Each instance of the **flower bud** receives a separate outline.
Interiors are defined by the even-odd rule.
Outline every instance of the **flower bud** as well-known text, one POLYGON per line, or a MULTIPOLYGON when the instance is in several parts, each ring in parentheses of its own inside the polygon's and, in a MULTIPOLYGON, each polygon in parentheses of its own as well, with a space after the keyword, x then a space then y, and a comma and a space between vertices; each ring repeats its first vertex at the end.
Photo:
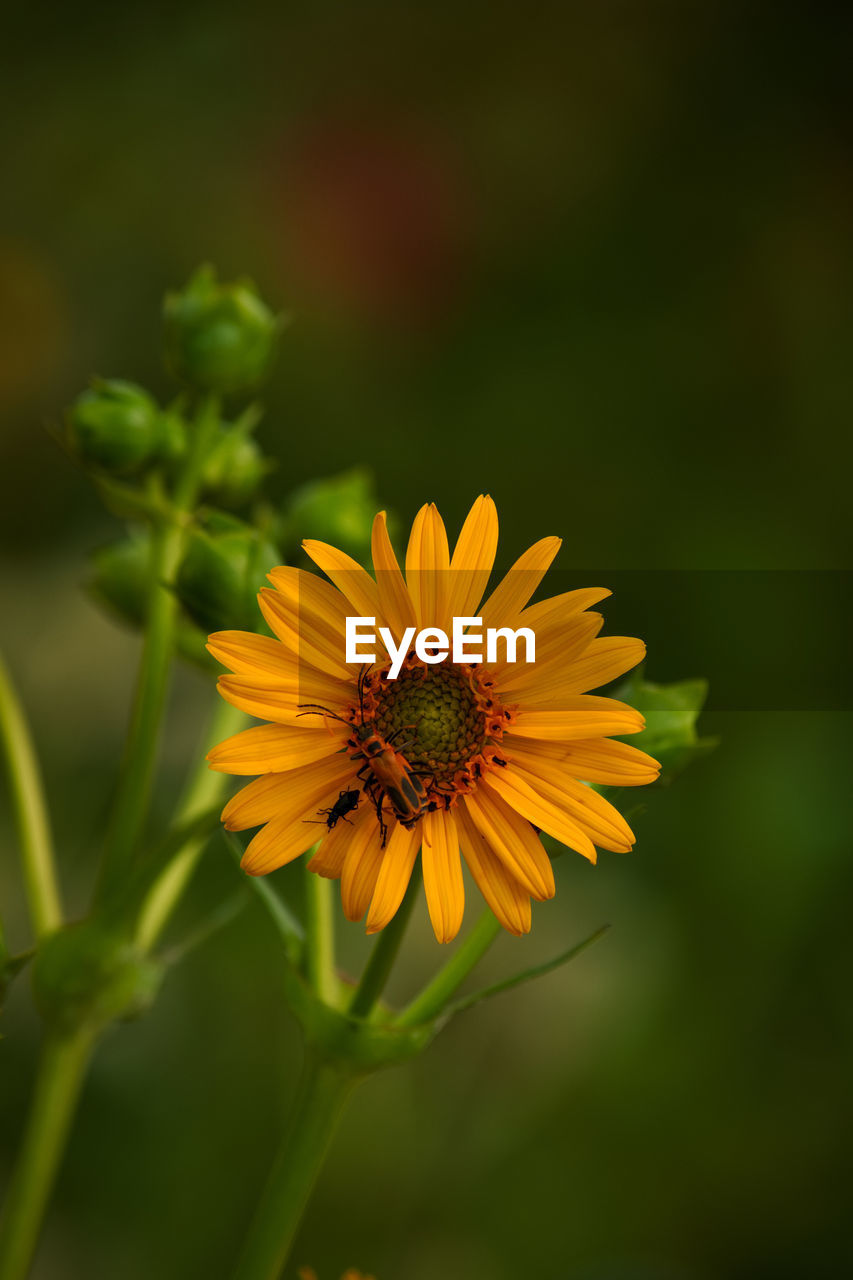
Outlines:
POLYGON ((271 362, 280 323, 261 299, 251 282, 243 280, 230 284, 220 284, 213 269, 209 266, 198 269, 182 292, 167 295, 164 308, 166 364, 179 379, 198 391, 223 394, 249 391, 261 381, 271 362))
POLYGON ((282 560, 278 550, 256 530, 221 512, 208 517, 207 529, 192 532, 176 578, 175 589, 186 611, 195 623, 206 632, 224 629, 256 629, 258 620, 257 593, 265 583, 265 574, 282 560))
POLYGON ((370 550, 372 523, 378 504, 375 496, 373 478, 368 469, 356 468, 338 475, 306 483, 288 496, 283 511, 283 542, 299 541, 304 537, 333 543, 359 560, 370 550))
POLYGON ((161 414, 156 403, 142 388, 126 381, 94 379, 91 387, 79 396, 68 412, 66 423, 66 437, 69 448, 82 462, 94 465, 116 475, 124 475, 134 472, 158 453, 162 440, 161 414))
POLYGON ((122 621, 134 627, 142 626, 145 620, 150 587, 151 545, 148 533, 129 536, 99 549, 92 555, 92 572, 87 584, 90 593, 98 603, 104 606, 122 621))
POLYGON ((258 445, 251 436, 232 428, 225 430, 207 460, 203 475, 204 491, 227 508, 237 508, 246 504, 254 494, 269 470, 269 464, 258 445))
MULTIPOLYGON (((99 549, 92 556, 92 570, 87 586, 92 598, 119 621, 135 629, 144 627, 147 616, 149 594, 151 587, 151 541, 149 532, 138 532, 99 549)), ((206 668, 210 666, 210 658, 206 648, 207 629, 202 632, 188 617, 180 617, 177 622, 175 641, 177 651, 181 657, 188 661, 206 668)))
POLYGON ((139 954, 127 938, 99 920, 92 919, 64 927, 48 936, 38 950, 34 966, 34 985, 37 1005, 48 1022, 62 1032, 85 1025, 96 1029, 117 1018, 130 1018, 144 1012, 154 998, 162 976, 162 969, 159 964, 139 954))

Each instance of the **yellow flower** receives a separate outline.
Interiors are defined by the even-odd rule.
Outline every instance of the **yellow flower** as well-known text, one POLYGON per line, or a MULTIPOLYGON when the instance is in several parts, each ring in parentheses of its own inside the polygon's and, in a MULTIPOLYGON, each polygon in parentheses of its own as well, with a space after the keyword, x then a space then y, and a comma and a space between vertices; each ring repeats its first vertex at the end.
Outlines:
POLYGON ((489 906, 505 929, 520 936, 531 926, 531 899, 546 900, 556 892, 551 863, 539 837, 540 830, 595 862, 596 847, 625 852, 635 838, 621 814, 585 782, 629 787, 654 781, 660 768, 650 756, 611 737, 641 731, 643 717, 629 705, 587 693, 637 665, 646 651, 640 639, 598 636, 603 618, 588 609, 611 592, 589 587, 528 604, 560 547, 560 539, 547 537, 528 550, 481 605, 494 562, 498 530, 497 510, 489 497, 479 497, 467 517, 451 558, 443 521, 434 505, 423 506, 414 520, 402 573, 388 537, 384 512, 375 517, 372 538, 374 577, 348 556, 323 542, 307 541, 304 549, 330 580, 292 567, 276 568, 258 601, 275 638, 228 630, 210 636, 209 650, 234 673, 220 678, 219 691, 229 702, 268 723, 243 731, 216 747, 208 756, 212 769, 258 777, 235 795, 221 815, 228 830, 262 827, 246 848, 242 865, 249 874, 263 875, 295 859, 317 840, 317 821, 329 827, 308 868, 328 878, 340 878, 344 914, 376 933, 394 918, 420 851, 428 910, 438 941, 451 941, 460 929, 464 907, 462 857, 489 906), (493 662, 427 664, 410 651, 395 680, 387 679, 391 663, 377 635, 375 666, 345 662, 345 619, 358 616, 390 629, 396 646, 408 627, 452 629, 452 618, 477 616, 486 628, 530 628, 535 634, 535 661, 511 663, 503 646, 493 662), (378 763, 365 757, 365 738, 388 748, 383 760, 408 778, 408 810, 378 763))

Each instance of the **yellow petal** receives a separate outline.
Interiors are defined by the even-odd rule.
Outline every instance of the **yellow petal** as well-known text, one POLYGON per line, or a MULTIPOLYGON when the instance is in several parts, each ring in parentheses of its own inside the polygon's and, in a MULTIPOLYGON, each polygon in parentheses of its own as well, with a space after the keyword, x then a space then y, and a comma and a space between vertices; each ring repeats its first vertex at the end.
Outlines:
POLYGON ((209 635, 207 648, 216 659, 233 672, 268 676, 274 679, 293 678, 297 671, 296 658, 275 638, 239 631, 221 631, 209 635))
POLYGON ((447 604, 449 580, 449 550, 445 527, 434 503, 421 508, 414 519, 406 554, 406 581, 414 606, 419 629, 437 627, 448 631, 447 604))
POLYGON ((641 639, 617 636, 595 638, 581 656, 572 662, 567 687, 574 692, 583 692, 600 687, 622 675, 644 659, 647 648, 641 639))
MULTIPOLYGON (((512 690, 511 700, 524 701, 520 690, 541 689, 546 681, 555 677, 564 677, 573 662, 579 660, 603 625, 602 615, 595 613, 582 613, 568 620, 560 631, 545 627, 536 632, 535 662, 518 661, 511 664, 504 661, 488 666, 494 672, 501 692, 512 690)), ((520 655, 525 655, 524 646, 519 646, 520 655)), ((506 654, 502 647, 498 652, 506 654)))
POLYGON ((525 819, 564 844, 580 853, 594 863, 597 856, 593 844, 577 823, 560 806, 539 793, 509 764, 506 768, 490 773, 488 780, 483 782, 477 793, 484 789, 499 796, 513 809, 525 819))
POLYGON ((354 831, 350 832, 350 838, 345 857, 341 879, 341 896, 344 913, 349 920, 355 922, 363 917, 373 896, 385 852, 381 845, 381 830, 375 813, 366 806, 363 818, 354 831))
POLYGON ((457 828, 461 849, 472 876, 491 910, 504 928, 517 937, 530 931, 531 924, 531 906, 529 894, 515 877, 494 853, 468 813, 464 798, 455 811, 457 828))
POLYGON ((298 666, 307 664, 337 678, 345 679, 358 673, 354 667, 352 674, 345 660, 345 637, 346 603, 340 594, 316 576, 293 569, 280 569, 269 575, 277 589, 263 588, 259 594, 258 603, 265 619, 280 641, 293 654, 298 666))
POLYGON ((494 501, 488 495, 478 497, 467 516, 456 544, 450 564, 451 569, 447 610, 449 617, 476 616, 476 611, 486 589, 493 568, 498 538, 498 518, 494 501))
POLYGON ((645 654, 645 646, 642 641, 624 637, 605 637, 594 640, 579 654, 562 662, 559 655, 551 655, 540 665, 537 658, 536 666, 517 667, 521 674, 501 678, 500 687, 524 709, 561 710, 570 698, 589 689, 608 683, 641 661, 645 654))
POLYGON ((511 804, 507 804, 498 794, 481 783, 476 791, 467 796, 464 803, 471 818, 489 846, 507 869, 534 898, 542 900, 552 897, 555 891, 553 872, 548 856, 530 822, 520 815, 511 804))
POLYGON ((385 852, 366 923, 366 930, 369 934, 377 932, 386 926, 396 913, 407 888, 420 844, 421 836, 418 823, 410 830, 396 822, 388 836, 385 852))
MULTIPOLYGON (((241 830, 267 822, 273 818, 291 820, 306 817, 306 810, 319 808, 322 802, 331 796, 333 802, 347 783, 355 777, 355 766, 346 754, 342 753, 284 774, 273 773, 264 775, 240 790, 228 803, 222 813, 222 820, 227 830, 241 830)), ((310 843, 317 839, 317 833, 313 831, 310 843)))
POLYGON ((358 809, 347 815, 348 821, 340 820, 336 826, 324 834, 318 850, 307 865, 309 870, 326 878, 337 879, 341 876, 346 856, 352 841, 354 829, 358 829, 363 824, 376 824, 375 809, 362 795, 358 809))
POLYGON ((597 784, 617 786, 639 786, 653 782, 660 773, 660 765, 651 756, 628 743, 600 737, 568 742, 504 738, 503 748, 508 758, 521 760, 534 772, 538 759, 544 758, 560 762, 566 771, 573 777, 597 784))
POLYGON ((547 624, 561 626, 570 618, 586 610, 591 606, 610 596, 612 592, 606 588, 582 588, 545 599, 527 607, 519 614, 515 625, 524 624, 539 632, 539 628, 547 624))
POLYGON ((422 862, 424 885, 428 908, 436 939, 442 944, 455 938, 461 926, 464 910, 464 889, 459 851, 459 844, 454 817, 443 809, 425 813, 423 820, 422 862))
POLYGON ((644 717, 628 705, 612 699, 580 694, 565 697, 561 710, 540 711, 520 709, 509 730, 512 735, 535 738, 568 740, 601 735, 623 735, 641 731, 645 725, 644 717))
POLYGON ((336 841, 332 848, 327 848, 330 838, 336 832, 333 832, 322 840, 318 849, 306 865, 308 870, 325 878, 332 879, 338 879, 341 877, 347 845, 343 839, 336 841))
POLYGON ((286 771, 321 759, 340 750, 343 743, 339 737, 322 730, 286 727, 276 724, 267 724, 246 729, 219 744, 208 753, 207 759, 212 770, 240 775, 250 775, 286 771))
POLYGON ((511 774, 522 780, 537 794, 552 802, 566 813, 597 846, 617 852, 628 852, 636 839, 634 834, 621 814, 598 793, 569 775, 560 763, 540 757, 534 757, 531 764, 515 755, 511 760, 511 774))
POLYGON ((382 615, 391 629, 398 643, 408 627, 417 625, 414 607, 387 532, 386 512, 380 512, 374 519, 372 531, 372 556, 382 615))
POLYGON ((301 819, 276 818, 265 825, 249 843, 241 861, 241 868, 252 876, 265 875, 298 857, 308 849, 316 840, 315 830, 301 819))
POLYGON ((486 627, 499 627, 508 625, 525 606, 541 581, 561 546, 561 538, 547 537, 536 543, 519 558, 480 610, 486 627))
POLYGON ((380 612, 377 584, 360 564, 345 553, 323 542, 309 539, 301 544, 308 555, 329 578, 350 603, 354 611, 351 616, 376 616, 378 625, 380 612))
POLYGON ((310 728, 326 727, 333 735, 338 733, 333 715, 342 715, 356 699, 355 685, 347 685, 316 672, 309 673, 307 669, 290 680, 266 681, 246 676, 221 676, 218 682, 219 691, 226 700, 251 715, 280 724, 310 728), (305 712, 304 707, 315 705, 324 707, 330 714, 324 718, 322 712, 305 712))

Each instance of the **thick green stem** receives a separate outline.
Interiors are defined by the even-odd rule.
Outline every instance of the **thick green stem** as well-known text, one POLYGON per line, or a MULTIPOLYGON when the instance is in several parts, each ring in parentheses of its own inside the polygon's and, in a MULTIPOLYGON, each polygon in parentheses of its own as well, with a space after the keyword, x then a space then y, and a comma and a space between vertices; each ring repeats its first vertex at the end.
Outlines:
POLYGON ((38 762, 24 713, 4 663, 0 658, 0 735, 3 739, 8 766, 11 793, 21 848, 25 885, 34 932, 38 936, 57 928, 63 921, 48 814, 38 762))
POLYGON ((288 1258, 308 1200, 317 1179, 345 1104, 355 1084, 355 1077, 323 1061, 319 1061, 306 1050, 306 1061, 290 1122, 277 1155, 234 1276, 234 1280, 277 1280, 288 1258))
POLYGON ((420 876, 413 875, 402 903, 396 914, 376 940, 349 1008, 352 1017, 368 1018, 384 990, 392 969, 408 925, 411 913, 420 891, 420 876))
POLYGON ((305 869, 305 958, 306 976, 316 995, 326 1004, 336 1007, 339 994, 339 985, 335 970, 334 918, 333 905, 333 886, 329 880, 305 869))
POLYGON ((80 1029, 70 1035, 49 1035, 44 1047, 33 1100, 18 1161, 6 1196, 4 1214, 0 1230, 0 1280, 24 1280, 29 1271, 44 1211, 51 1192, 79 1094, 94 1044, 94 1034, 87 1029, 80 1029))
POLYGON ((402 1027, 414 1027, 439 1015, 452 996, 501 932, 501 927, 495 916, 487 910, 481 916, 471 932, 427 986, 401 1013, 395 1021, 395 1025, 402 1027))
MULTIPOLYGON (((169 862, 149 890, 139 915, 135 940, 143 952, 149 952, 156 943, 191 879, 201 855, 209 840, 209 833, 190 838, 169 862)), ((218 802, 231 780, 228 775, 212 771, 205 762, 206 751, 240 729, 246 720, 244 713, 220 699, 211 718, 204 751, 179 807, 174 822, 175 827, 190 823, 218 802)))
POLYGON ((203 467, 219 418, 219 399, 211 396, 204 401, 194 425, 189 452, 173 494, 172 523, 154 528, 151 556, 151 586, 145 639, 130 726, 104 856, 98 893, 102 895, 131 862, 147 811, 159 744, 160 728, 168 688, 178 604, 170 585, 179 564, 185 537, 184 519, 196 505, 203 467))

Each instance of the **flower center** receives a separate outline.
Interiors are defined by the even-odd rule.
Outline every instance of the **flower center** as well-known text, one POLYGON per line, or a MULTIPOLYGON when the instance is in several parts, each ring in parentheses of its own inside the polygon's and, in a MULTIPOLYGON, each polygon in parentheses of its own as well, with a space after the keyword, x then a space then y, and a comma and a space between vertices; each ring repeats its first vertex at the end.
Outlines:
POLYGON ((446 663, 427 665, 412 656, 406 660, 396 680, 386 679, 387 669, 370 674, 364 684, 364 719, 374 725, 377 732, 403 756, 410 769, 420 774, 433 798, 443 797, 445 801, 456 792, 468 791, 491 759, 491 748, 498 743, 512 716, 498 701, 490 680, 473 666, 446 663))

